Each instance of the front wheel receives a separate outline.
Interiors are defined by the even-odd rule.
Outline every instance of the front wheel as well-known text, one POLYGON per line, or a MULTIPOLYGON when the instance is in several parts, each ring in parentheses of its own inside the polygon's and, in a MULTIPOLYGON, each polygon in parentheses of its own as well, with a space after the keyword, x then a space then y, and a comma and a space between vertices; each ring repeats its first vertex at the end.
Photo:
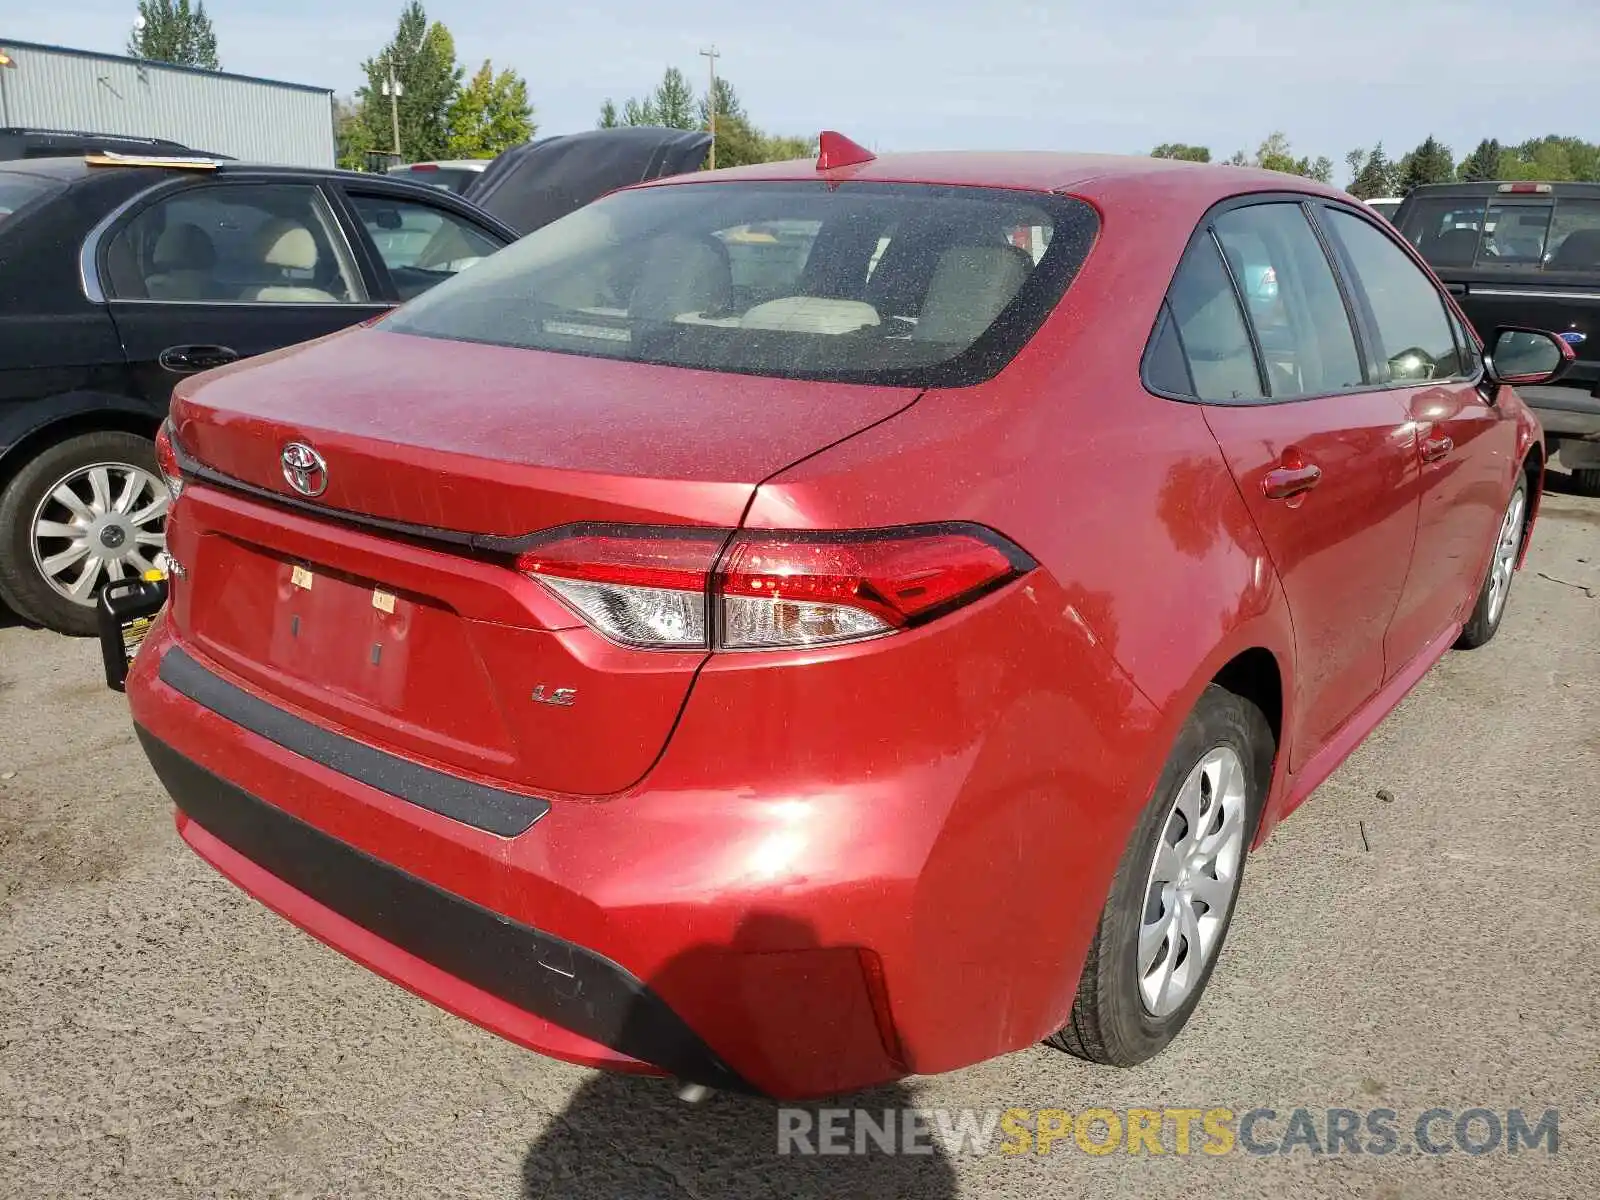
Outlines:
POLYGON ((1519 477, 1497 532, 1487 575, 1482 585, 1473 610, 1455 645, 1459 649, 1473 649, 1484 645, 1495 636, 1504 614, 1524 536, 1527 505, 1527 484, 1525 478, 1519 477))
POLYGON ((1186 724, 1120 862, 1087 959, 1068 1024, 1047 1040, 1052 1046, 1097 1063, 1130 1067, 1153 1057, 1175 1037, 1197 1005, 1219 955, 1232 916, 1246 857, 1267 794, 1275 748, 1273 735, 1260 709, 1241 697, 1212 684, 1206 690, 1186 724))
POLYGON ((137 577, 152 566, 164 546, 168 494, 158 472, 151 440, 122 431, 99 431, 70 438, 45 449, 20 469, 0 496, 0 597, 22 617, 59 632, 87 636, 96 633, 95 605, 100 589, 109 581, 137 577))

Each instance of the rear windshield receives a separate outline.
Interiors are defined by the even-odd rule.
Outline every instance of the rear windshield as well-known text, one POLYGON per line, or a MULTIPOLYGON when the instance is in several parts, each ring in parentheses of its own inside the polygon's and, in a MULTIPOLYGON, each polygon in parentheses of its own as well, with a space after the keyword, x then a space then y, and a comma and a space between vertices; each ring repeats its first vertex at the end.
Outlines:
POLYGON ((1427 197, 1414 201, 1403 219, 1401 231, 1434 267, 1483 269, 1513 274, 1555 272, 1600 273, 1600 199, 1532 199, 1523 196, 1463 198, 1427 197))
POLYGON ((996 373, 1034 333, 1081 265, 1098 227, 1093 210, 1079 201, 1043 194, 981 188, 809 182, 675 185, 620 192, 550 224, 399 309, 383 326, 396 332, 738 373, 922 386, 975 383, 996 373))
POLYGON ((57 181, 18 173, 0 172, 0 223, 25 205, 59 189, 64 185, 57 181))

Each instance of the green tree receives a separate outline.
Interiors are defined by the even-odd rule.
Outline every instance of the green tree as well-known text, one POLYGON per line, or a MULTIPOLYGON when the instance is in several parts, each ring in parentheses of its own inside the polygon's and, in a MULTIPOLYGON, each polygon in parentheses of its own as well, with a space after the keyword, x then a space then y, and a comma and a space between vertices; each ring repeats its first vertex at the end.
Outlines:
POLYGON ((496 74, 489 60, 485 60, 480 68, 456 94, 446 113, 448 133, 447 154, 453 158, 492 158, 507 149, 530 139, 536 128, 525 82, 515 71, 508 69, 496 74))
POLYGON ((127 53, 131 57, 213 70, 220 69, 216 36, 202 0, 192 10, 188 0, 139 0, 137 21, 127 44, 127 53))
POLYGON ((693 92, 682 72, 675 67, 668 67, 665 72, 662 80, 657 86, 650 100, 650 107, 658 123, 664 127, 688 130, 700 127, 701 120, 693 92))
POLYGON ((1228 165, 1248 166, 1311 178, 1323 182, 1331 182, 1333 163, 1327 157, 1320 157, 1315 160, 1305 157, 1296 158, 1292 153, 1288 137, 1281 131, 1274 131, 1260 145, 1253 160, 1247 159, 1242 151, 1235 154, 1228 165))
POLYGON ((414 162, 446 157, 450 138, 448 114, 464 73, 456 61, 453 39, 446 27, 436 21, 430 24, 420 0, 410 0, 401 11, 395 37, 377 55, 362 64, 368 83, 356 92, 363 119, 377 149, 395 150, 390 98, 383 91, 391 70, 402 88, 397 102, 400 131, 398 153, 414 162))
POLYGON ((1503 149, 1497 139, 1483 139, 1475 150, 1460 163, 1457 174, 1460 181, 1467 182, 1478 182, 1491 181, 1499 178, 1500 161, 1503 153, 1503 149))
POLYGON ((354 97, 344 98, 334 97, 333 112, 337 166, 351 170, 363 170, 367 168, 368 155, 378 149, 372 138, 371 130, 364 119, 360 104, 354 97))
POLYGON ((1151 150, 1151 157, 1180 160, 1202 163, 1211 163, 1212 155, 1208 147, 1178 143, 1164 143, 1151 150))
POLYGON ((617 128, 621 123, 615 103, 608 97, 603 101, 597 123, 597 128, 617 128))
MULTIPOLYGON (((1348 190, 1354 196, 1360 199, 1369 199, 1395 196, 1399 188, 1398 167, 1385 155, 1381 141, 1367 154, 1354 173, 1354 178, 1348 190)), ((1346 161, 1354 164, 1363 152, 1357 150, 1348 155, 1346 161)))
POLYGON ((1456 167, 1451 149, 1430 135, 1425 140, 1403 158, 1400 165, 1400 186, 1402 194, 1407 194, 1414 188, 1420 185, 1453 181, 1456 176, 1456 167))

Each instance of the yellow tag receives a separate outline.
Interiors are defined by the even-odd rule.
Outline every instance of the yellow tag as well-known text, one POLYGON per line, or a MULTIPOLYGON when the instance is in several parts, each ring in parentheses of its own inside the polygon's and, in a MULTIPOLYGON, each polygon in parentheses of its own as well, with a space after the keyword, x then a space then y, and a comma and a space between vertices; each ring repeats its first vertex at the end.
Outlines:
POLYGON ((291 582, 295 587, 311 590, 313 583, 313 576, 311 572, 302 566, 296 565, 292 567, 291 582))
POLYGON ((395 606, 395 596, 380 589, 375 588, 372 594, 372 604, 374 608, 386 613, 393 614, 395 606))

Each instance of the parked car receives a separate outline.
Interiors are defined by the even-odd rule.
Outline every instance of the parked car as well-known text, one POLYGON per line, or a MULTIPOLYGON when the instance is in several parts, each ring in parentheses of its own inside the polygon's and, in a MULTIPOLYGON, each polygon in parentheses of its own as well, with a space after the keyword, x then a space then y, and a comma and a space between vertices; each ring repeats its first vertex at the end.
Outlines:
POLYGON ((388 168, 388 174, 401 176, 427 185, 457 193, 463 193, 468 187, 488 165, 491 159, 464 159, 431 161, 396 165, 388 168))
POLYGON ((1383 198, 1374 198, 1367 201, 1368 206, 1385 218, 1392 220, 1399 207, 1404 202, 1402 197, 1385 197, 1383 198))
POLYGON ((1557 331, 1576 351, 1578 360, 1567 378, 1556 384, 1523 389, 1524 398, 1538 413, 1552 451, 1571 472, 1580 491, 1600 496, 1600 184, 1519 182, 1429 185, 1415 189, 1394 219, 1404 236, 1416 246, 1455 296, 1470 320, 1485 334, 1502 325, 1533 326, 1557 331))
POLYGON ((27 619, 64 632, 92 634, 96 593, 105 582, 150 568, 162 545, 166 508, 151 441, 165 413, 174 383, 207 368, 324 335, 384 312, 514 239, 516 231, 456 197, 386 177, 197 160, 191 167, 95 166, 80 158, 40 158, 0 165, 0 257, 7 265, 0 287, 0 600, 27 619))
POLYGON ((79 131, 46 130, 20 127, 2 127, 0 131, 0 162, 46 157, 80 156, 106 153, 144 156, 169 155, 185 155, 227 160, 227 156, 196 150, 173 140, 79 131))
POLYGON ((1043 1040, 1094 1062, 1130 1065, 1156 1054, 1185 1024, 1219 958, 1249 849, 1310 794, 1447 650, 1494 637, 1538 506, 1544 454, 1538 423, 1510 385, 1554 379, 1571 355, 1552 334, 1503 330, 1487 356, 1433 276, 1386 222, 1333 188, 1276 173, 1104 156, 930 155, 882 159, 830 133, 818 161, 688 175, 606 196, 367 326, 182 383, 158 453, 171 495, 171 596, 127 679, 132 718, 192 849, 271 908, 394 981, 521 1044, 568 1060, 783 1096, 822 1096, 972 1063, 1043 1040), (1271 308, 1239 291, 1272 269, 1271 308), (755 230, 783 255, 743 255, 755 230))
POLYGON ((151 443, 175 381, 208 368, 326 334, 375 316, 479 261, 527 230, 617 186, 640 181, 640 145, 661 147, 654 162, 678 164, 666 150, 707 135, 670 130, 617 130, 576 136, 584 153, 558 155, 550 170, 506 169, 492 193, 472 202, 390 176, 268 167, 192 158, 185 166, 127 161, 98 165, 76 158, 39 159, 0 165, 0 420, 0 600, 26 618, 63 632, 94 633, 96 596, 105 583, 149 567, 163 543, 165 511, 151 443))

